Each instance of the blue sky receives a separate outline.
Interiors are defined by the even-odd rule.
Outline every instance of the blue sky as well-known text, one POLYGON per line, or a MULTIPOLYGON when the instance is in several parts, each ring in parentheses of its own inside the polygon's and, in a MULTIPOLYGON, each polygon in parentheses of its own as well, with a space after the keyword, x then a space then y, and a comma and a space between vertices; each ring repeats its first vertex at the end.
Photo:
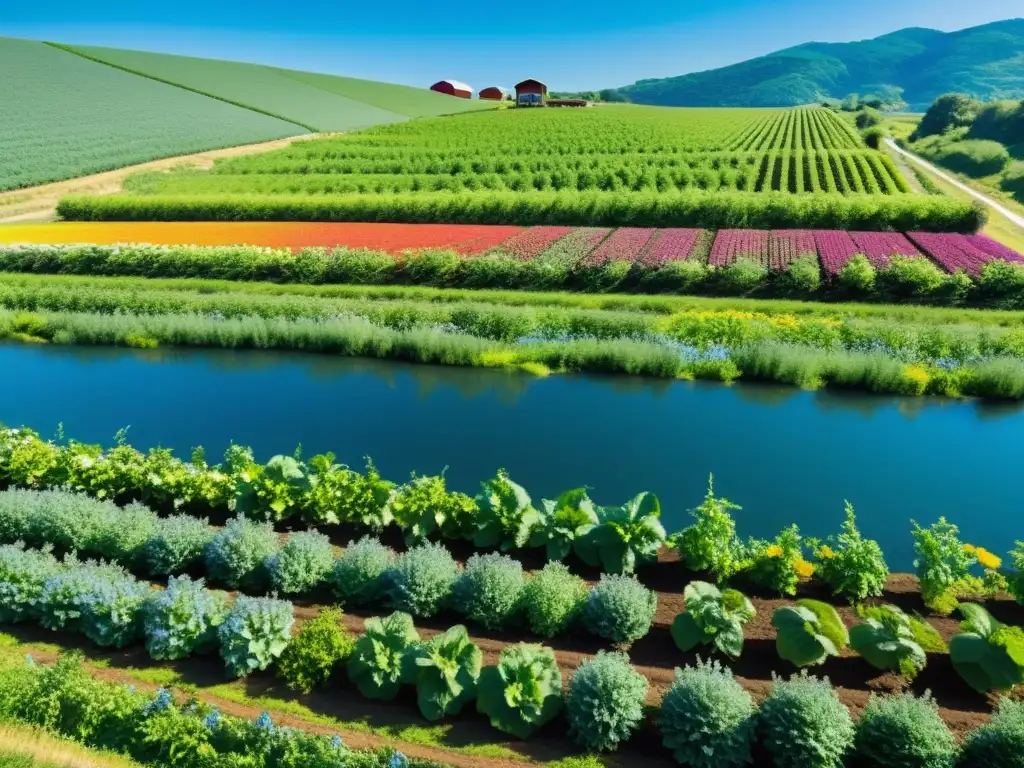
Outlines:
POLYGON ((0 16, 0 35, 150 50, 249 61, 418 85, 444 78, 462 79, 479 88, 489 84, 510 85, 526 75, 542 78, 554 89, 569 90, 625 85, 642 78, 671 76, 721 66, 811 40, 838 42, 867 38, 912 25, 951 30, 1024 15, 1022 0, 734 0, 637 0, 631 4, 604 0, 527 0, 507 4, 472 0, 357 2, 350 0, 303 0, 289 3, 254 0, 179 0, 169 3, 128 0, 50 0, 44 3, 9 2, 0 16))

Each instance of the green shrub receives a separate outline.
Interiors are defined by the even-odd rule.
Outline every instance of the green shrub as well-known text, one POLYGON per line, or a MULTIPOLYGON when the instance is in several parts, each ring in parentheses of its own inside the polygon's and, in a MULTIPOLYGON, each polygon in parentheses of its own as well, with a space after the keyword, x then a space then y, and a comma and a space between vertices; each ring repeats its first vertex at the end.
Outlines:
POLYGON ((413 651, 410 673, 416 685, 420 712, 427 720, 434 721, 449 715, 456 715, 460 713, 464 705, 476 697, 478 680, 482 664, 482 654, 479 648, 470 641, 465 626, 457 625, 417 646, 413 651))
POLYGON ((532 530, 541 519, 524 488, 512 481, 504 470, 499 470, 495 478, 482 483, 481 493, 474 499, 477 510, 472 540, 475 546, 484 548, 498 546, 503 551, 526 546, 532 530))
POLYGON ((687 567, 693 571, 705 571, 711 573, 720 583, 732 577, 745 566, 743 547, 736 534, 736 525, 730 511, 741 509, 738 505, 733 504, 726 499, 714 497, 713 478, 709 478, 708 489, 704 500, 700 506, 689 512, 696 522, 672 538, 670 543, 682 556, 687 567))
POLYGON ((512 624, 519 616, 525 583, 521 563, 505 555, 493 554, 473 554, 466 563, 464 570, 456 582, 453 591, 453 604, 457 610, 471 620, 479 623, 486 628, 493 630, 505 628, 512 624))
POLYGON ((928 109, 910 139, 916 142, 919 138, 946 133, 948 129, 969 126, 973 123, 981 108, 981 103, 964 94, 954 93, 948 93, 938 97, 928 109))
POLYGON ((265 565, 273 587, 282 593, 295 595, 307 593, 320 585, 331 571, 334 561, 334 554, 328 537, 315 531, 301 531, 290 534, 286 542, 279 551, 267 558, 265 565))
POLYGON ((433 535, 453 535, 459 532, 464 524, 464 518, 470 517, 475 509, 471 499, 460 493, 452 493, 447 490, 444 476, 414 476, 410 481, 396 490, 389 504, 389 510, 395 522, 403 530, 407 544, 423 543, 433 535))
POLYGON ((407 660, 420 639, 410 615, 396 612, 382 619, 374 617, 366 619, 363 634, 358 637, 347 664, 348 676, 364 697, 389 701, 396 697, 403 682, 409 679, 409 664, 407 660))
POLYGON ((960 632, 949 642, 949 652, 954 668, 969 686, 980 693, 991 691, 1006 691, 1024 681, 1024 631, 1017 627, 1006 626, 997 621, 981 606, 973 603, 964 603, 957 607, 964 617, 960 632))
POLYGON ((528 738, 562 711, 562 676, 553 652, 546 647, 524 644, 504 647, 499 656, 498 665, 483 668, 479 678, 477 705, 478 711, 489 718, 493 727, 522 739, 528 738))
POLYGON ((926 666, 926 655, 924 649, 917 643, 909 618, 897 606, 887 605, 873 609, 865 623, 854 626, 849 633, 850 647, 876 668, 888 670, 896 670, 912 679, 926 666))
POLYGON ((660 521, 660 504, 655 494, 643 492, 619 507, 598 507, 597 512, 598 524, 575 542, 575 551, 588 566, 601 567, 606 574, 633 573, 638 565, 656 560, 658 551, 666 540, 666 532, 660 521))
POLYGON ((626 741, 643 721, 643 709, 648 687, 647 679, 631 667, 625 654, 601 651, 592 659, 583 662, 570 679, 565 699, 566 713, 570 727, 569 735, 572 740, 586 749, 596 751, 614 750, 620 742, 626 741))
POLYGON ((803 672, 786 680, 773 676, 773 685, 759 712, 759 732, 760 742, 776 766, 785 766, 795 768, 840 768, 854 741, 854 726, 848 711, 827 679, 818 679, 803 672))
POLYGON ((743 646, 743 625, 755 615, 755 610, 750 600, 735 589, 720 590, 713 585, 695 580, 684 588, 685 609, 674 619, 671 629, 671 635, 677 647, 686 653, 700 644, 713 644, 718 651, 734 659, 739 657, 743 646))
POLYGON ((849 643, 849 636, 840 616, 831 605, 815 600, 803 599, 797 601, 796 606, 783 606, 776 609, 772 618, 772 625, 777 631, 777 650, 780 657, 799 667, 820 664, 830 656, 836 656, 849 643))
POLYGON ((942 517, 926 530, 912 520, 915 555, 914 565, 919 580, 923 602, 930 608, 948 614, 956 606, 956 598, 952 597, 957 585, 969 577, 969 570, 975 559, 965 548, 959 537, 959 528, 942 517))
POLYGON ((871 107, 865 106, 856 114, 855 121, 856 126, 859 130, 863 130, 883 124, 884 119, 882 113, 871 107))
POLYGON ((862 131, 862 137, 865 143, 870 149, 881 150, 887 137, 886 131, 883 128, 875 126, 862 131))
POLYGON ((365 472, 361 474, 342 465, 335 464, 333 454, 327 453, 310 458, 310 466, 316 473, 315 482, 310 490, 304 497, 304 517, 313 523, 336 524, 346 522, 379 530, 392 521, 390 506, 395 484, 382 478, 374 465, 368 460, 365 472))
POLYGON ((881 597, 889 571, 877 541, 863 538, 857 528, 854 510, 850 503, 846 502, 846 518, 842 526, 842 532, 837 536, 831 536, 823 543, 812 541, 811 546, 818 559, 816 576, 830 586, 833 594, 851 602, 862 602, 868 597, 881 597))
POLYGON ((0 546, 0 623, 15 623, 26 620, 39 618, 41 596, 47 580, 61 571, 61 564, 48 552, 27 550, 20 544, 0 546))
POLYGON ((1024 768, 1024 703, 1001 697, 991 721, 970 733, 964 743, 960 765, 964 768, 1024 768))
POLYGON ((384 578, 385 583, 384 590, 390 609, 409 613, 416 617, 431 617, 441 610, 449 601, 458 573, 458 565, 446 548, 436 543, 429 543, 413 548, 397 557, 386 572, 384 578))
POLYGON ((616 643, 629 643, 641 638, 649 632, 657 606, 657 595, 631 576, 603 574, 597 585, 591 590, 583 607, 583 620, 589 632, 616 643))
POLYGON ((751 751, 756 729, 756 710, 751 697, 734 679, 731 671, 716 662, 707 663, 698 659, 697 664, 676 670, 674 683, 663 699, 657 719, 664 746, 672 751, 677 762, 695 768, 734 768, 751 764, 753 760, 751 751))
POLYGON ((842 267, 837 276, 837 281, 840 286, 855 296, 869 296, 875 289, 877 271, 864 254, 856 254, 842 267))
POLYGON ((1024 264, 1008 262, 1001 259, 993 259, 983 266, 977 279, 977 286, 978 292, 982 299, 992 303, 997 306, 1007 306, 1013 308, 1024 306, 1024 264))
POLYGON ((567 631, 579 615, 590 591, 583 579, 571 573, 563 563, 550 562, 540 571, 527 580, 523 592, 523 601, 527 622, 531 632, 549 638, 567 631))
POLYGON ((913 694, 905 693, 899 695, 882 697, 872 696, 857 724, 854 753, 859 765, 869 768, 954 768, 958 753, 956 740, 940 717, 935 702, 927 695, 918 699, 913 694))
POLYGON ((235 601, 227 618, 218 628, 221 656, 231 677, 241 677, 258 670, 265 670, 283 653, 291 638, 291 631, 294 621, 292 603, 280 600, 239 595, 235 601))
POLYGON ((640 289, 646 292, 671 292, 684 294, 699 292, 708 280, 710 273, 706 264, 699 260, 693 258, 681 260, 672 261, 659 268, 647 271, 641 278, 640 289))
POLYGON ((817 254, 805 254, 795 259, 776 279, 776 286, 784 293, 801 297, 810 295, 818 291, 821 285, 821 272, 817 254))
POLYGON ((167 588, 153 595, 146 605, 144 611, 144 627, 146 650, 152 658, 158 660, 174 660, 186 658, 196 653, 203 653, 214 650, 217 640, 217 630, 228 614, 226 595, 206 589, 202 580, 194 581, 187 576, 171 576, 168 581, 167 588))
POLYGON ((969 140, 954 142, 944 146, 934 155, 938 163, 956 172, 977 178, 999 174, 1006 168, 1010 161, 1010 157, 1006 148, 998 142, 985 140, 969 140))
POLYGON ((555 501, 543 499, 528 543, 530 547, 545 547, 547 559, 551 561, 560 561, 569 555, 575 542, 587 535, 599 522, 597 509, 583 487, 562 493, 555 501))
POLYGON ((758 262, 748 258, 740 257, 727 266, 714 271, 711 280, 716 290, 727 295, 745 295, 761 287, 766 283, 768 276, 768 269, 758 262))
POLYGON ((378 285, 394 282, 397 268, 397 261, 389 254, 370 250, 337 248, 332 251, 325 268, 323 279, 325 283, 373 284, 378 285))
POLYGON ((947 278, 945 274, 935 265, 924 257, 908 256, 895 256, 891 258, 889 266, 876 271, 876 285, 879 291, 894 299, 911 299, 927 300, 940 290, 947 278))
POLYGON ((355 647, 355 641, 342 625, 342 613, 340 609, 330 608, 321 610, 317 617, 302 624, 297 635, 283 652, 277 666, 277 674, 294 690, 307 693, 326 684, 338 668, 352 653, 355 647))
MULTIPOLYGON (((64 561, 64 567, 45 581, 38 600, 39 622, 45 629, 83 631, 93 605, 100 609, 113 608, 115 593, 123 585, 131 590, 136 582, 122 567, 110 564, 85 563, 81 564, 69 558, 64 561), (110 593, 111 601, 105 601, 101 596, 110 593)), ((132 639, 141 625, 140 603, 133 599, 128 611, 121 617, 120 628, 124 633, 126 641, 132 639)), ((98 623, 103 621, 104 615, 97 615, 98 623)))
POLYGON ((150 573, 154 575, 168 575, 189 570, 200 561, 206 548, 217 533, 205 520, 186 515, 176 515, 160 520, 153 534, 144 545, 143 556, 150 573))
POLYGON ((150 586, 127 575, 121 578, 97 582, 89 592, 80 596, 79 601, 82 612, 80 628, 85 636, 100 647, 123 647, 137 641, 142 633, 143 613, 151 593, 150 586))
POLYGON ((1024 200, 1024 162, 1019 161, 1013 163, 1006 171, 1003 176, 1001 182, 1001 186, 1003 190, 1013 195, 1019 200, 1024 200))
POLYGON ((230 520, 211 540, 204 550, 204 557, 210 577, 232 588, 259 589, 268 581, 265 565, 266 560, 277 552, 280 545, 278 538, 271 524, 254 522, 238 516, 230 520))
POLYGON ((364 605, 373 603, 383 592, 385 574, 390 566, 395 554, 377 539, 367 536, 356 542, 351 542, 335 563, 329 579, 335 592, 343 602, 355 605, 364 605))
POLYGON ((240 474, 234 508, 239 514, 248 515, 256 519, 281 520, 297 512, 304 496, 312 489, 309 468, 293 457, 278 455, 271 458, 264 466, 252 461, 240 474))
POLYGON ((452 251, 435 249, 409 254, 402 267, 403 274, 414 284, 443 287, 457 284, 460 280, 463 265, 465 261, 460 255, 452 251))

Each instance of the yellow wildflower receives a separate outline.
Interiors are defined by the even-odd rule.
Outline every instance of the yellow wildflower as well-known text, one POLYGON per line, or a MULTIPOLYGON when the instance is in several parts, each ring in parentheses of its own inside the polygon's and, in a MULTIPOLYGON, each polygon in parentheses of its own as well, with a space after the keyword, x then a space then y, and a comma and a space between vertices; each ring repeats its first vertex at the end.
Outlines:
POLYGON ((981 547, 977 547, 974 553, 978 561, 984 568, 993 570, 998 569, 1001 565, 1001 558, 981 547))
POLYGON ((921 366, 911 365, 904 370, 904 375, 911 387, 914 394, 920 395, 924 393, 930 380, 930 376, 925 368, 921 366))
POLYGON ((822 559, 827 559, 835 557, 835 552, 827 545, 822 545, 819 549, 817 553, 818 557, 822 559))
POLYGON ((783 549, 777 545, 770 545, 766 551, 767 556, 772 557, 781 557, 783 553, 783 549))
POLYGON ((815 570, 815 566, 811 563, 801 558, 796 561, 795 565, 795 569, 799 576, 806 578, 810 578, 813 574, 815 570))
POLYGON ((977 547, 968 543, 962 545, 963 551, 969 554, 975 554, 977 550, 977 547))

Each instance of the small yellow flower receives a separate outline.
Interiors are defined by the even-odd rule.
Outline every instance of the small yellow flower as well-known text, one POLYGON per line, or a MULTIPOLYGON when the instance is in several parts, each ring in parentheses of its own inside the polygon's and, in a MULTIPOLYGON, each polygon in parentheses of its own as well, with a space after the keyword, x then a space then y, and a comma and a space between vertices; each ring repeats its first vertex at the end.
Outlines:
POLYGON ((795 569, 799 576, 806 578, 810 578, 814 574, 815 566, 811 563, 801 558, 796 561, 795 565, 795 569))
POLYGON ((1001 558, 981 547, 976 547, 974 553, 978 561, 984 568, 993 570, 998 569, 1001 565, 1001 558))
POLYGON ((835 557, 835 552, 827 545, 822 545, 819 549, 817 553, 818 557, 822 559, 827 559, 835 557))
POLYGON ((962 545, 963 551, 969 554, 974 554, 977 550, 977 546, 967 543, 962 545))
POLYGON ((908 382, 912 385, 914 392, 919 395, 924 393, 930 380, 930 376, 927 370, 921 366, 911 365, 905 368, 904 375, 908 382))
POLYGON ((770 557, 781 557, 783 553, 783 549, 777 545, 770 545, 766 551, 766 555, 770 557))

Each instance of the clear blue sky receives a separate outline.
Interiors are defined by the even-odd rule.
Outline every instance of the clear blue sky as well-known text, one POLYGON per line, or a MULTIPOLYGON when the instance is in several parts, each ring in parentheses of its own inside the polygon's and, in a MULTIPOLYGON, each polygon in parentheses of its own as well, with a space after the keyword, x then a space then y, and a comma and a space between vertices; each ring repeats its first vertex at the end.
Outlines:
POLYGON ((626 85, 642 78, 670 76, 722 66, 810 40, 837 42, 867 38, 912 25, 951 30, 1024 15, 1023 0, 667 0, 639 0, 625 3, 606 0, 521 0, 515 3, 462 0, 383 0, 294 0, 286 3, 263 0, 50 0, 38 3, 9 0, 0 14, 0 35, 130 48, 249 61, 418 85, 444 78, 462 79, 478 88, 490 84, 511 85, 523 76, 539 77, 559 91, 626 85))

